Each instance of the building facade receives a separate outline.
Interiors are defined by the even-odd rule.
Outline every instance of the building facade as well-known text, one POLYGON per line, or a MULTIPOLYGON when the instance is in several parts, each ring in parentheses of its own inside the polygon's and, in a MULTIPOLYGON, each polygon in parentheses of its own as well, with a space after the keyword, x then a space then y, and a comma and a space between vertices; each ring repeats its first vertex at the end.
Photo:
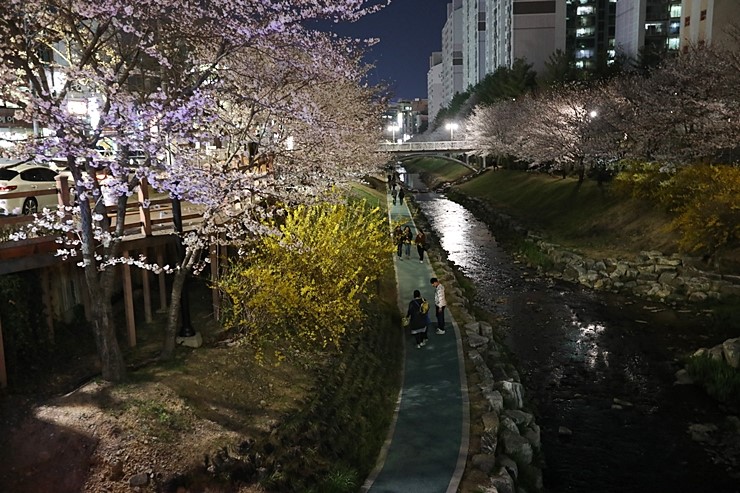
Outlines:
POLYGON ((573 58, 576 69, 592 70, 614 63, 616 56, 616 0, 568 0, 566 4, 566 54, 573 58))
POLYGON ((524 59, 533 66, 534 70, 540 72, 554 51, 566 49, 566 20, 570 21, 566 14, 566 0, 549 0, 545 1, 531 0, 514 0, 512 4, 512 24, 509 36, 511 40, 511 55, 508 67, 517 59, 524 59))
POLYGON ((443 100, 441 106, 445 105, 451 101, 454 95, 464 90, 463 81, 463 21, 462 0, 455 0, 447 5, 447 20, 443 28, 442 37, 443 91, 443 100))
POLYGON ((464 90, 474 86, 484 78, 487 73, 486 56, 486 9, 491 0, 463 0, 462 32, 463 36, 462 42, 463 62, 463 86, 464 90))
POLYGON ((444 96, 442 52, 433 52, 429 60, 429 69, 427 75, 428 113, 428 121, 433 122, 437 114, 441 108, 444 96))
POLYGON ((486 65, 490 71, 494 71, 499 67, 510 67, 512 63, 512 38, 511 34, 512 30, 513 14, 513 0, 499 0, 488 3, 486 13, 486 40, 485 44, 486 58, 486 65))
POLYGON ((681 0, 619 0, 616 5, 616 26, 615 41, 617 52, 624 55, 629 59, 639 61, 642 57, 653 56, 661 57, 669 53, 678 51, 680 43, 681 0))
POLYGON ((698 47, 711 44, 722 44, 737 46, 737 39, 733 37, 732 30, 740 30, 740 0, 682 0, 681 5, 681 17, 680 48, 682 52, 687 52, 691 46, 698 47))

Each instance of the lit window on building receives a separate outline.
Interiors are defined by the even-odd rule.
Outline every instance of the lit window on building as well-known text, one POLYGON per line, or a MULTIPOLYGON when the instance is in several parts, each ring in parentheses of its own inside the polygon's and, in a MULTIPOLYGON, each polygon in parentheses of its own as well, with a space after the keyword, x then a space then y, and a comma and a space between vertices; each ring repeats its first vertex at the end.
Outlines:
POLYGON ((673 18, 680 18, 681 16, 681 5, 679 4, 672 4, 670 8, 670 17, 673 18))
POLYGON ((576 36, 579 37, 583 37, 592 36, 594 33, 594 29, 595 28, 592 27, 588 28, 580 28, 576 30, 576 36))
POLYGON ((594 13, 594 7, 592 6, 579 6, 576 11, 577 15, 590 15, 594 13))

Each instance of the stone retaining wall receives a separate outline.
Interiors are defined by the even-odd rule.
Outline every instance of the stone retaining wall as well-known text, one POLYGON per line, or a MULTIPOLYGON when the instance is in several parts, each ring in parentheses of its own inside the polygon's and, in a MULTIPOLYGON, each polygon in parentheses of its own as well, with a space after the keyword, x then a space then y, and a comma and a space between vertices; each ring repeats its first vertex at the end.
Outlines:
POLYGON ((509 216, 501 213, 482 200, 464 196, 454 197, 475 212, 478 217, 485 217, 488 224, 498 229, 504 229, 521 235, 538 249, 552 265, 545 273, 553 277, 579 283, 592 289, 609 291, 662 301, 668 303, 701 302, 711 299, 720 300, 740 296, 740 275, 724 275, 699 269, 695 258, 677 255, 667 256, 658 251, 643 251, 633 260, 611 258, 597 259, 585 257, 544 239, 538 234, 528 231, 509 216))

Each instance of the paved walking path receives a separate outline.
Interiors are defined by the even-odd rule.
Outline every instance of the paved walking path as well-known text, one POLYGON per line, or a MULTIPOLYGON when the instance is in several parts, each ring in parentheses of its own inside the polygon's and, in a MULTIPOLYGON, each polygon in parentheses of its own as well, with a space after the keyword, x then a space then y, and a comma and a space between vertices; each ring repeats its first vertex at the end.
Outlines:
MULTIPOLYGON (((469 427, 467 389, 459 330, 448 308, 445 312, 446 334, 437 336, 434 312, 434 292, 429 280, 435 276, 427 258, 420 264, 416 248, 412 244, 410 258, 394 256, 401 314, 405 315, 414 290, 418 288, 430 304, 430 316, 429 341, 425 347, 418 349, 409 331, 405 328, 404 347, 405 358, 403 381, 393 425, 377 466, 361 490, 373 493, 415 493, 456 492, 464 469, 467 452, 469 427)), ((392 222, 401 221, 410 226, 415 237, 416 231, 406 204, 393 205, 389 197, 390 218, 392 222)))

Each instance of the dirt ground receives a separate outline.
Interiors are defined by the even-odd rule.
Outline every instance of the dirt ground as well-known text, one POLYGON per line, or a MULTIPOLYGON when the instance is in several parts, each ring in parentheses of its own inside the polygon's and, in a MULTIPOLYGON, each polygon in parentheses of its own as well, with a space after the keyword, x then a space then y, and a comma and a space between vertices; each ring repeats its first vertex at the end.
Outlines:
MULTIPOLYGON (((69 391, 71 385, 81 374, 95 372, 91 367, 70 369, 68 380, 57 375, 53 386, 68 391, 54 396, 0 395, 0 493, 101 493, 167 491, 182 493, 189 491, 236 491, 211 485, 202 489, 178 488, 178 476, 186 471, 207 470, 206 455, 210 457, 219 449, 236 447, 259 435, 269 433, 281 415, 293 407, 311 384, 310 377, 300 365, 257 365, 249 349, 215 333, 211 324, 205 331, 207 345, 196 350, 179 347, 175 360, 166 364, 152 362, 129 372, 128 384, 114 386, 94 378, 69 391)), ((151 349, 157 337, 141 343, 140 357, 151 349)), ((262 491, 256 487, 239 491, 262 491)))

